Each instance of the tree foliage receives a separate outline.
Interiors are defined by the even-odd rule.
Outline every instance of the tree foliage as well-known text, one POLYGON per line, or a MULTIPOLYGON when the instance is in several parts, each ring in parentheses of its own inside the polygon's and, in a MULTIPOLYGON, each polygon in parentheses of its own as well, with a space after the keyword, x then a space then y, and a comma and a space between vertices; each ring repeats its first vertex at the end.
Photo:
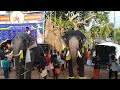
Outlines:
POLYGON ((47 15, 52 17, 52 21, 57 24, 55 25, 58 26, 60 30, 72 30, 72 28, 76 29, 75 26, 76 28, 77 26, 77 30, 81 30, 81 32, 85 34, 88 38, 89 37, 88 34, 88 32, 93 39, 99 38, 107 40, 105 39, 109 38, 110 34, 114 28, 113 29, 114 25, 113 24, 109 22, 109 15, 107 15, 111 12, 107 11, 49 11, 47 15), (84 28, 91 25, 90 24, 92 21, 92 25, 89 31, 88 31, 84 28))
POLYGON ((117 28, 116 31, 116 40, 118 43, 119 45, 120 43, 120 28, 117 28))

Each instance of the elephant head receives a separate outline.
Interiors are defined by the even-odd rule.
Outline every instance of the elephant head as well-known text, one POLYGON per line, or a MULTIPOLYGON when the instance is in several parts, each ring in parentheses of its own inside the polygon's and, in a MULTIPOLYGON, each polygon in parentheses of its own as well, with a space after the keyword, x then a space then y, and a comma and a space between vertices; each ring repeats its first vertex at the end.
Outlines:
POLYGON ((12 50, 13 49, 14 54, 18 54, 21 49, 25 51, 26 51, 28 47, 34 43, 32 38, 26 33, 18 33, 12 40, 11 45, 12 50))
POLYGON ((84 34, 80 31, 79 30, 73 31, 75 30, 68 30, 70 31, 66 32, 66 34, 62 37, 65 42, 69 48, 71 56, 72 61, 76 61, 77 51, 77 49, 81 48, 85 42, 86 38, 84 34))
MULTIPOLYGON (((67 45, 68 47, 70 45, 69 42, 70 39, 72 39, 72 37, 77 37, 76 38, 77 39, 79 43, 78 42, 79 46, 79 47, 83 46, 86 40, 86 38, 84 34, 79 30, 74 30, 76 31, 72 30, 70 30, 66 32, 65 35, 62 36, 62 38, 67 45)), ((76 44, 75 42, 74 44, 76 44)), ((77 47, 76 46, 76 48, 77 48, 77 47)), ((75 39, 75 38, 74 38, 74 39, 75 39)))

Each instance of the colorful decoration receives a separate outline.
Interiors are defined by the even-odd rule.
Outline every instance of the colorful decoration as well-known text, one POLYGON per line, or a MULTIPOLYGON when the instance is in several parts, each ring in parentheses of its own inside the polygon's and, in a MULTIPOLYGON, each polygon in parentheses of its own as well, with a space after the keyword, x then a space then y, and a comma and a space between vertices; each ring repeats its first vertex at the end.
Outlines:
MULTIPOLYGON (((13 13, 9 16, 0 16, 0 43, 4 42, 7 38, 9 40, 13 39, 13 38, 17 33, 22 32, 26 32, 26 27, 29 27, 32 37, 37 41, 37 24, 41 24, 39 25, 43 28, 40 30, 40 33, 44 36, 44 22, 45 22, 44 15, 45 13, 43 12, 45 11, 41 12, 38 14, 25 15, 19 14, 17 14, 21 12, 15 12, 13 13), (23 19, 23 15, 24 17, 24 22, 23 19)), ((43 43, 44 41, 44 37, 43 37, 42 38, 43 43)))
POLYGON ((6 39, 6 40, 0 43, 0 47, 3 43, 7 42, 8 39, 6 39))
POLYGON ((33 30, 37 30, 37 27, 36 29, 33 25, 32 28, 33 30))
POLYGON ((11 26, 10 26, 6 28, 0 28, 0 30, 7 30, 13 27, 11 26))

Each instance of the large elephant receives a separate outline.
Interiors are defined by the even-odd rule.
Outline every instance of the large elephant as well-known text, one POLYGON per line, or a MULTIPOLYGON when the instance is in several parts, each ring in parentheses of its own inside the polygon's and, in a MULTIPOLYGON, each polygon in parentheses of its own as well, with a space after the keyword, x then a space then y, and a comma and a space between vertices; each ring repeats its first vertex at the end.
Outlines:
MULTIPOLYGON (((77 50, 79 49, 80 50, 83 46, 84 42, 85 44, 86 37, 85 36, 81 31, 77 30, 73 31, 75 30, 71 30, 69 31, 62 37, 66 43, 69 48, 71 59, 69 62, 69 77, 73 77, 74 76, 73 69, 75 64, 77 60, 77 50)), ((84 77, 84 58, 83 60, 84 57, 81 58, 83 59, 79 60, 79 75, 80 77, 84 77)))
POLYGON ((31 50, 30 48, 31 62, 26 63, 26 64, 25 66, 25 61, 26 53, 27 49, 34 44, 35 40, 29 35, 26 33, 19 33, 12 39, 11 43, 11 47, 13 51, 13 54, 16 55, 21 51, 19 50, 23 50, 23 57, 24 57, 23 61, 20 61, 20 60, 19 56, 15 56, 15 60, 16 72, 17 79, 31 79, 31 73, 33 66, 33 65, 35 61, 36 59, 36 61, 40 61, 40 53, 44 53, 44 52, 41 46, 37 45, 37 47, 33 47, 31 50), (24 72, 27 72, 25 76, 24 73, 24 72), (26 69, 24 68, 26 65, 26 69))

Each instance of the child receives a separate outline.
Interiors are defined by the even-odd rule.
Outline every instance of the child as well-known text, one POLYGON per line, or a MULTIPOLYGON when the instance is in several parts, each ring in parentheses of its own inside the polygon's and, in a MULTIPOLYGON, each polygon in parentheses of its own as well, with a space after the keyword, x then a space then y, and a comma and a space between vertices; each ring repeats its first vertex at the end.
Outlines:
POLYGON ((6 56, 2 62, 4 74, 5 79, 8 79, 9 78, 8 73, 9 75, 9 68, 10 64, 8 60, 7 61, 7 57, 6 56))
POLYGON ((40 68, 39 69, 41 70, 39 70, 41 74, 41 76, 45 79, 47 79, 47 72, 45 71, 47 71, 45 67, 46 65, 46 58, 45 58, 43 53, 42 52, 41 57, 40 68), (42 74, 43 74, 43 75, 42 76, 42 74))
POLYGON ((98 54, 95 58, 95 63, 93 73, 93 79, 99 79, 100 75, 100 61, 99 56, 98 54))
POLYGON ((65 62, 65 58, 63 54, 64 54, 64 51, 62 51, 61 54, 61 66, 62 64, 61 69, 62 71, 65 70, 64 67, 65 62))
POLYGON ((59 66, 59 63, 57 59, 57 55, 54 55, 53 58, 53 62, 52 62, 54 67, 53 71, 54 79, 57 79, 58 77, 58 75, 56 73, 56 68, 60 67, 59 66))
POLYGON ((46 55, 46 63, 47 71, 50 77, 50 75, 49 65, 50 63, 50 56, 48 52, 46 55))
POLYGON ((91 53, 89 48, 88 51, 86 53, 87 61, 87 65, 90 66, 91 64, 90 57, 91 59, 91 53))

